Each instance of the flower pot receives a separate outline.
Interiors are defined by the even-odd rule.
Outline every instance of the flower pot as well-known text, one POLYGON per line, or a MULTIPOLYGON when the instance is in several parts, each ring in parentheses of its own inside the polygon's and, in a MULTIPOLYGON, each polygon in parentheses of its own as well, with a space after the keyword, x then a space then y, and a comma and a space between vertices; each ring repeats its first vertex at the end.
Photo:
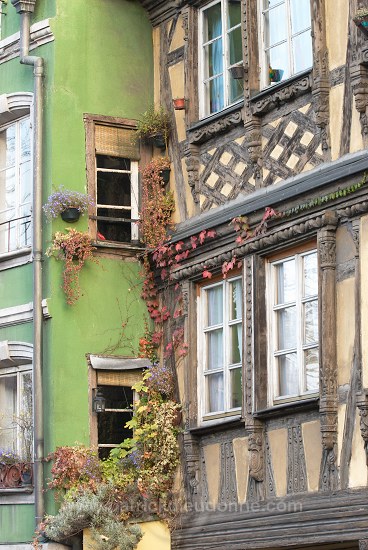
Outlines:
POLYGON ((173 101, 173 105, 175 110, 185 110, 185 98, 176 98, 171 101, 173 101))
POLYGON ((167 184, 170 180, 170 176, 171 170, 170 168, 167 168, 160 171, 160 175, 164 183, 167 184))
POLYGON ((269 71, 269 78, 271 83, 276 83, 281 81, 284 73, 284 70, 280 69, 272 69, 270 66, 269 71))
POLYGON ((245 71, 245 70, 243 65, 239 65, 228 68, 233 79, 243 79, 245 71))
POLYGON ((163 134, 157 134, 153 136, 152 137, 152 142, 154 146, 160 149, 165 149, 166 147, 165 139, 164 138, 163 134))
POLYGON ((30 464, 26 464, 28 465, 25 465, 21 472, 21 477, 22 485, 25 486, 32 485, 33 477, 32 467, 30 464))
POLYGON ((73 223, 79 220, 80 216, 80 212, 78 208, 68 208, 62 212, 61 215, 62 220, 69 223, 73 223))

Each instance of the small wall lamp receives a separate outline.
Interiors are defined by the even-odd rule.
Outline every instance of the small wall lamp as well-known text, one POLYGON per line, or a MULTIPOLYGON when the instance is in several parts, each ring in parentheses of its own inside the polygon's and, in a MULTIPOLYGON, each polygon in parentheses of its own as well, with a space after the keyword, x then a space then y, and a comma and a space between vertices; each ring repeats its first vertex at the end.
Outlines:
POLYGON ((92 400, 92 409, 94 413, 101 413, 105 411, 106 400, 104 397, 102 392, 100 388, 97 388, 92 391, 94 392, 92 400))

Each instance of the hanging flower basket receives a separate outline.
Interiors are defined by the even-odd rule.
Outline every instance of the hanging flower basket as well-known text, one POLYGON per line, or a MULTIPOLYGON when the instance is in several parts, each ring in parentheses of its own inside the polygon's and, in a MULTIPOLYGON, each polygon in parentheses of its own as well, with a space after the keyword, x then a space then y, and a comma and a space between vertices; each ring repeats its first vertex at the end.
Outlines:
POLYGON ((170 179, 171 168, 165 168, 160 171, 160 175, 162 179, 165 184, 169 183, 170 179))
POLYGON ((79 209, 77 208, 67 208, 67 209, 62 212, 61 211, 61 216, 62 220, 69 223, 73 223, 79 220, 81 213, 79 209))

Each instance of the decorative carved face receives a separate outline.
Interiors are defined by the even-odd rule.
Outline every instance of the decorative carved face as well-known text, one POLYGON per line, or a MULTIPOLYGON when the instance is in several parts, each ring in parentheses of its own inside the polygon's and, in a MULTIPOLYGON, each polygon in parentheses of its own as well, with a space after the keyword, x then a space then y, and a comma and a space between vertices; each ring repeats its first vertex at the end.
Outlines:
POLYGON ((263 481, 263 459, 262 440, 262 436, 257 434, 250 434, 248 444, 248 448, 250 455, 249 459, 250 461, 250 476, 257 481, 263 481))
POLYGON ((366 89, 363 87, 357 87, 354 89, 355 101, 356 108, 360 113, 365 112, 366 108, 368 105, 368 95, 366 89))

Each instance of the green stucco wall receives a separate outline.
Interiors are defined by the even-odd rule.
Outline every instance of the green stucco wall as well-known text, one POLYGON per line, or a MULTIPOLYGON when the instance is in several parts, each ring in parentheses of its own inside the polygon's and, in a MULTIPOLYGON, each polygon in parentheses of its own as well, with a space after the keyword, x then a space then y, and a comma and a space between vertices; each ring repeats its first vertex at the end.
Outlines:
MULTIPOLYGON (((38 0, 33 22, 48 18, 55 40, 31 52, 45 58, 44 99, 44 177, 43 196, 45 202, 53 187, 61 185, 80 191, 86 191, 84 114, 89 113, 137 119, 153 100, 152 30, 146 13, 136 0, 38 0)), ((54 259, 45 257, 43 264, 44 296, 47 300, 51 318, 44 321, 43 358, 45 429, 45 453, 52 451, 59 444, 89 443, 88 372, 86 353, 137 356, 139 338, 142 334, 146 308, 140 297, 140 265, 134 257, 127 260, 107 256, 99 258, 99 262, 86 265, 81 274, 82 296, 75 306, 67 306, 61 287, 62 264, 54 259)), ((33 507, 29 505, 4 506, 0 505, 0 544, 31 541, 34 527, 33 507)), ((0 308, 11 307, 32 301, 32 264, 0 272, 0 308)), ((18 58, 0 65, 0 94, 33 89, 32 67, 20 66, 18 58)), ((32 341, 32 322, 0 328, 0 340, 32 341)), ((19 17, 9 2, 6 8, 9 13, 4 31, 8 37, 19 29, 19 17)), ((65 223, 58 221, 44 226, 44 250, 49 245, 54 231, 65 229, 65 223)), ((54 512, 53 495, 47 491, 46 500, 48 514, 54 512)), ((73 226, 80 230, 87 230, 87 220, 83 218, 73 226)))

